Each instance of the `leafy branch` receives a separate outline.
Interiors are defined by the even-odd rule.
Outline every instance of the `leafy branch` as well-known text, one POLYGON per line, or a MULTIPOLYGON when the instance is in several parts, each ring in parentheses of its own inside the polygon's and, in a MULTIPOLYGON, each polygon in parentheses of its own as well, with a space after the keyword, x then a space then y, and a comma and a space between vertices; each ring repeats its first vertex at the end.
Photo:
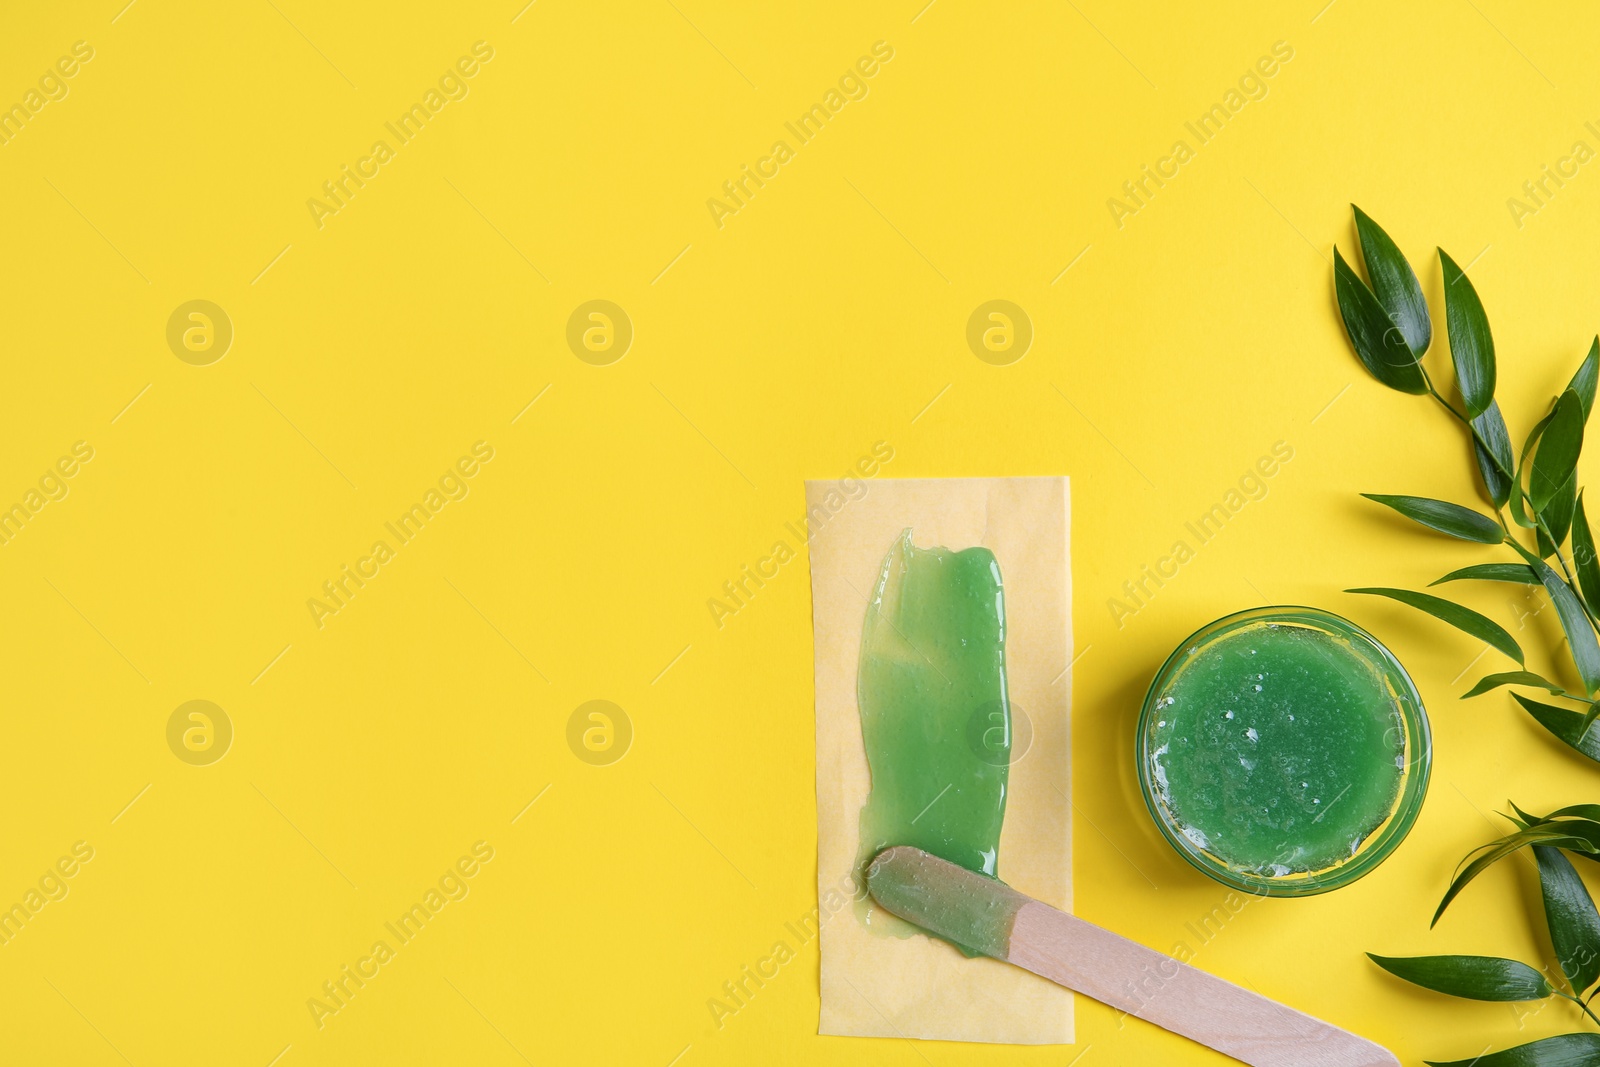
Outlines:
MULTIPOLYGON (((1544 588, 1563 626, 1569 657, 1583 687, 1576 693, 1526 671, 1498 673, 1480 682, 1468 695, 1477 695, 1496 685, 1532 686, 1582 706, 1576 711, 1518 698, 1536 722, 1583 755, 1600 762, 1600 744, 1590 744, 1590 728, 1600 703, 1600 560, 1578 488, 1576 468, 1600 376, 1600 336, 1596 337, 1571 381, 1529 433, 1517 458, 1513 459, 1510 434, 1494 396, 1497 375, 1494 346, 1487 317, 1473 284, 1442 249, 1438 253, 1445 284, 1446 325, 1460 406, 1441 393, 1422 363, 1434 337, 1426 303, 1412 267, 1381 227, 1356 207, 1355 213, 1362 257, 1371 285, 1358 276, 1335 248, 1335 289, 1345 327, 1358 357, 1376 379, 1399 391, 1430 396, 1466 428, 1474 450, 1480 482, 1494 513, 1424 496, 1362 494, 1434 532, 1468 542, 1508 548, 1520 562, 1482 564, 1450 572, 1432 585, 1464 580, 1511 582, 1544 588)), ((1347 590, 1397 600, 1475 636, 1524 667, 1523 649, 1504 627, 1476 611, 1434 594, 1382 587, 1347 590)))
MULTIPOLYGON (((1600 805, 1574 805, 1537 818, 1512 805, 1517 831, 1480 847, 1462 861, 1434 917, 1434 923, 1462 890, 1487 868, 1525 848, 1531 848, 1537 865, 1547 928, 1566 989, 1553 984, 1544 972, 1528 964, 1499 957, 1460 955, 1389 957, 1367 954, 1382 969, 1411 983, 1452 996, 1483 1001, 1520 1002, 1557 998, 1571 1002, 1589 1019, 1600 1025, 1591 1003, 1600 991, 1600 915, 1587 889, 1565 852, 1600 864, 1600 805)), ((1600 1055, 1600 1034, 1576 1033, 1545 1039, 1459 1063, 1490 1067, 1517 1067, 1594 1062, 1600 1055)))
MULTIPOLYGON (((1495 397, 1497 366, 1488 319, 1473 283, 1446 252, 1438 250, 1445 295, 1445 320, 1457 399, 1445 397, 1422 362, 1434 338, 1428 306, 1412 267, 1386 233, 1359 208, 1353 208, 1366 281, 1334 249, 1335 294, 1347 333, 1360 361, 1382 384, 1409 394, 1429 396, 1464 427, 1472 446, 1480 482, 1493 514, 1444 500, 1410 495, 1362 494, 1438 535, 1510 550, 1511 561, 1478 564, 1451 571, 1429 587, 1460 581, 1488 581, 1542 588, 1560 619, 1568 658, 1581 685, 1576 691, 1527 669, 1525 652, 1506 629, 1479 612, 1432 593, 1385 587, 1356 588, 1348 592, 1386 597, 1421 611, 1484 641, 1521 668, 1487 674, 1468 690, 1466 699, 1503 687, 1534 688, 1577 707, 1563 707, 1511 693, 1515 700, 1542 728, 1585 757, 1600 763, 1600 668, 1600 562, 1575 471, 1600 377, 1600 335, 1595 338, 1574 376, 1513 454, 1510 433, 1495 397)), ((1476 849, 1462 860, 1432 920, 1436 922, 1461 891, 1487 868, 1527 847, 1535 855, 1549 935, 1565 989, 1528 964, 1498 957, 1450 955, 1399 958, 1368 954, 1381 968, 1411 983, 1452 996, 1489 1001, 1567 1000, 1598 1026, 1591 1002, 1600 992, 1600 913, 1567 853, 1600 863, 1600 805, 1575 805, 1535 818, 1513 805, 1515 831, 1476 849)), ((1600 1063, 1600 1033, 1571 1033, 1439 1067, 1553 1067, 1558 1064, 1600 1063)))

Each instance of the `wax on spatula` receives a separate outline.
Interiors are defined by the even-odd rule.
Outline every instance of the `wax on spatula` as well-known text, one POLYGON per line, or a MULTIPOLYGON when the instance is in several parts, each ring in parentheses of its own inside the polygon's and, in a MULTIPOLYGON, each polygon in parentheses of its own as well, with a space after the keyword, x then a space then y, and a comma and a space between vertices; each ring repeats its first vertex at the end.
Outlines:
POLYGON ((976 874, 910 846, 896 846, 879 853, 868 868, 868 889, 886 910, 970 952, 1005 961, 1256 1067, 1399 1067, 1398 1060, 1381 1046, 1232 984, 1021 894, 995 879, 976 874))

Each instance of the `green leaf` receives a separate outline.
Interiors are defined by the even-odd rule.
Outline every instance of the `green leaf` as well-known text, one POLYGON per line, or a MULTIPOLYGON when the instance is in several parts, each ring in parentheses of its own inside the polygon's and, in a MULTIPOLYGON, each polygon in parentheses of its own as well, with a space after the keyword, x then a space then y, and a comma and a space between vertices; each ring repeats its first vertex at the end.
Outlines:
POLYGON ((1551 500, 1542 514, 1552 545, 1557 546, 1565 542, 1574 516, 1577 487, 1577 479, 1575 471, 1551 500))
POLYGON ((1564 692, 1563 687, 1547 680, 1537 674, 1525 671, 1515 671, 1488 675, 1481 679, 1473 688, 1463 695, 1462 699, 1467 699, 1506 685, 1518 685, 1542 688, 1553 694, 1564 692))
POLYGON ((1509 503, 1514 521, 1522 527, 1532 529, 1537 523, 1524 512, 1523 502, 1522 475, 1529 456, 1555 414, 1555 404, 1552 408, 1530 431, 1525 441, 1513 478, 1509 503))
POLYGON ((1527 699, 1519 693, 1511 694, 1533 718, 1551 734, 1589 758, 1600 763, 1600 734, 1586 733, 1583 713, 1527 699))
POLYGON ((1514 583, 1538 586, 1542 583, 1531 567, 1523 564, 1498 564, 1493 563, 1468 566, 1451 572, 1430 584, 1432 586, 1454 581, 1471 579, 1514 583))
POLYGON ((1574 993, 1581 994, 1600 976, 1600 916, 1587 888, 1570 862, 1558 849, 1536 845, 1533 849, 1538 866, 1547 924, 1557 959, 1574 993))
POLYGON ((1432 595, 1407 590, 1379 587, 1368 587, 1344 590, 1350 593, 1384 596, 1426 612, 1486 642, 1516 661, 1520 665, 1525 662, 1522 650, 1506 630, 1485 616, 1473 610, 1432 595))
POLYGON ((1519 961, 1496 957, 1457 955, 1406 957, 1384 957, 1368 952, 1368 957, 1386 971, 1413 984, 1452 996, 1483 1001, 1526 1001, 1546 998, 1554 990, 1539 971, 1519 961))
POLYGON ((1581 451, 1584 425, 1584 415, 1582 403, 1576 391, 1568 389, 1558 401, 1553 417, 1543 433, 1533 463, 1529 484, 1529 499, 1536 512, 1543 513, 1547 505, 1573 474, 1581 451))
POLYGON ((1389 319, 1397 325, 1411 353, 1420 359, 1431 345, 1432 331, 1427 305, 1420 285, 1410 265, 1386 232, 1358 207, 1352 204, 1358 232, 1360 247, 1372 289, 1389 319))
POLYGON ((1534 825, 1546 821, 1526 812, 1513 802, 1508 801, 1515 814, 1513 821, 1518 822, 1522 828, 1527 829, 1534 825))
POLYGON ((1486 410, 1493 399, 1496 381, 1496 369, 1493 342, 1486 314, 1471 281, 1441 248, 1438 253, 1443 271, 1448 338, 1459 387, 1468 416, 1474 418, 1486 410))
POLYGON ((1600 560, 1597 556, 1592 530, 1585 513, 1581 492, 1577 498, 1571 536, 1573 561, 1576 568, 1578 581, 1584 597, 1592 609, 1600 605, 1600 560))
POLYGON ((1559 819, 1565 817, 1576 816, 1600 824, 1600 804, 1576 804, 1564 807, 1555 811, 1544 817, 1541 822, 1559 819))
POLYGON ((1513 810, 1527 828, 1555 829, 1568 836, 1584 839, 1595 851, 1576 851, 1577 855, 1600 863, 1600 804, 1577 804, 1566 806, 1542 817, 1532 815, 1520 808, 1513 802, 1509 802, 1513 810))
POLYGON ((1581 838, 1589 843, 1595 852, 1577 850, 1573 854, 1600 864, 1600 820, 1600 804, 1575 804, 1560 809, 1542 818, 1531 816, 1512 803, 1512 808, 1522 819, 1524 828, 1555 829, 1571 837, 1581 838))
POLYGON ((1473 443, 1474 453, 1483 483, 1490 498, 1497 508, 1507 505, 1511 494, 1512 480, 1515 469, 1509 433, 1497 401, 1492 401, 1482 414, 1471 420, 1471 425, 1476 432, 1473 443), (1480 437, 1489 447, 1489 452, 1479 441, 1480 437))
POLYGON ((1363 493, 1363 497, 1389 507, 1418 523, 1440 532, 1465 540, 1486 544, 1500 544, 1506 535, 1499 524, 1492 519, 1464 506, 1431 498, 1363 493))
MULTIPOLYGON (((1534 520, 1528 517, 1524 509, 1524 495, 1518 481, 1514 480, 1511 487, 1509 505, 1513 521, 1519 526, 1530 529, 1535 528, 1536 524, 1534 520)), ((1517 473, 1520 479, 1520 467, 1517 473)))
POLYGON ((1358 357, 1374 377, 1391 388, 1411 394, 1427 393, 1427 385, 1417 358, 1410 350, 1398 326, 1389 319, 1379 300, 1343 259, 1336 246, 1334 251, 1336 296, 1346 329, 1358 357))
POLYGON ((1596 395, 1597 381, 1600 381, 1600 336, 1596 336, 1585 358, 1567 388, 1578 393, 1586 420, 1593 408, 1596 395))
MULTIPOLYGON (((1570 838, 1577 839, 1587 843, 1588 849, 1568 849, 1576 854, 1593 862, 1600 862, 1600 823, 1588 818, 1563 818, 1544 823, 1536 824, 1536 828, 1551 829, 1557 830, 1570 838)), ((1557 844, 1552 847, 1566 848, 1567 846, 1557 844)))
POLYGON ((1425 1061, 1429 1067, 1591 1067, 1600 1061, 1600 1034, 1588 1033, 1573 1033, 1543 1039, 1497 1052, 1457 1061, 1425 1061))
POLYGON ((1555 604, 1575 664, 1584 683, 1586 695, 1594 695, 1600 688, 1600 647, 1585 611, 1577 596, 1554 571, 1546 565, 1541 575, 1547 592, 1555 604))
POLYGON ((1523 848, 1537 844, 1589 853, 1597 852, 1596 846, 1588 840, 1564 831, 1557 826, 1541 825, 1513 833, 1497 841, 1486 844, 1475 851, 1476 857, 1471 854, 1458 871, 1447 890, 1430 924, 1435 925, 1449 905, 1469 883, 1490 866, 1523 848))
POLYGON ((1560 576, 1541 560, 1535 557, 1513 538, 1508 543, 1525 558, 1539 576, 1556 609, 1566 636, 1574 663, 1584 683, 1585 695, 1593 696, 1600 687, 1600 646, 1581 601, 1560 576))

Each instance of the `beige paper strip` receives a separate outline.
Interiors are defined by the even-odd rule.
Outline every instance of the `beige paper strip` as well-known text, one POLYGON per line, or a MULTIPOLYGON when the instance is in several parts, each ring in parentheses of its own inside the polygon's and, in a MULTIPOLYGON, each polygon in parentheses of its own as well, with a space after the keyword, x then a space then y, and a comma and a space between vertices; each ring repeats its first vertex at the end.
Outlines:
POLYGON ((1036 1044, 1071 1043, 1074 1035, 1072 994, 1038 977, 992 959, 968 959, 945 943, 918 934, 905 940, 868 931, 853 906, 838 906, 858 850, 858 815, 869 791, 869 773, 860 731, 856 693, 857 662, 868 597, 886 553, 904 528, 911 527, 915 545, 991 548, 1001 568, 1007 607, 1007 671, 1014 718, 1032 723, 1032 746, 1013 764, 998 862, 1001 879, 1039 900, 1071 910, 1070 704, 1072 659, 1069 484, 1066 478, 885 480, 867 482, 865 495, 851 501, 834 481, 807 482, 807 508, 813 517, 810 550, 813 600, 817 734, 818 881, 822 916, 820 1034, 1036 1044))

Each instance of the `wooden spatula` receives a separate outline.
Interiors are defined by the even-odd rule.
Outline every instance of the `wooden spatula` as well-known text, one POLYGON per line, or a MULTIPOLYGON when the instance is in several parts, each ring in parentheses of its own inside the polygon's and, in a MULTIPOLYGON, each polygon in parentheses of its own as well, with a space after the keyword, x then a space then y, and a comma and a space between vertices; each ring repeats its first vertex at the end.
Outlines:
POLYGON ((1003 960, 1256 1067, 1399 1067, 1398 1059, 1379 1045, 1230 983, 1012 890, 1007 886, 909 846, 896 846, 879 853, 868 869, 868 889, 886 910, 966 949, 1003 960))

